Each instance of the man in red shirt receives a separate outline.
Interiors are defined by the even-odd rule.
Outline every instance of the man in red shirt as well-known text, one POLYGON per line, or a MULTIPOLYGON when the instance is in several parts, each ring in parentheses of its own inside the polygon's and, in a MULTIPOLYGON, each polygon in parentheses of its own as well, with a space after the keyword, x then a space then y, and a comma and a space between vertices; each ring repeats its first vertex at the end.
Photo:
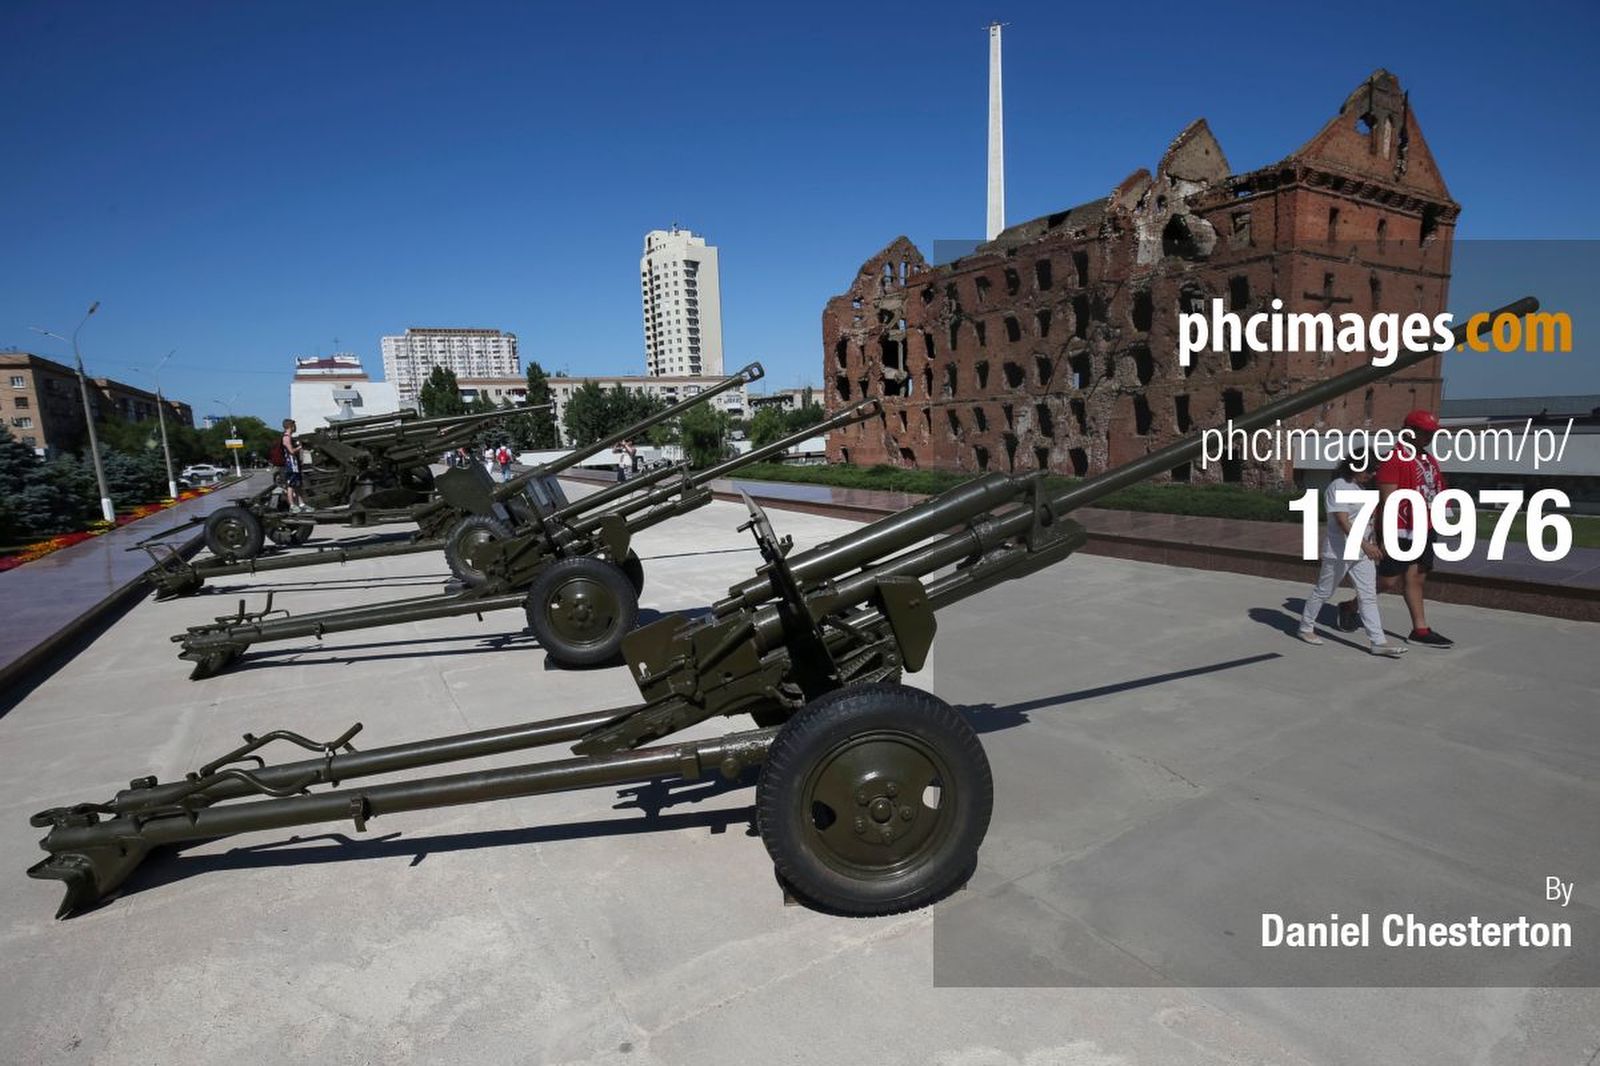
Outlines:
MULTIPOLYGON (((1400 592, 1410 613, 1413 628, 1407 639, 1410 644, 1441 649, 1451 648, 1454 642, 1429 628, 1425 615, 1424 585, 1426 576, 1433 568, 1435 560, 1427 507, 1414 508, 1407 499, 1398 503, 1397 532, 1400 540, 1412 543, 1419 537, 1424 542, 1421 554, 1415 560, 1403 561, 1386 556, 1377 564, 1379 592, 1400 592)), ((1434 435, 1440 427, 1433 412, 1419 409, 1407 414, 1402 429, 1411 431, 1414 455, 1408 460, 1397 447, 1380 466, 1377 475, 1380 516, 1392 493, 1402 489, 1416 490, 1427 505, 1447 486, 1437 461, 1429 452, 1434 435)), ((1355 600, 1340 604, 1340 627, 1356 628, 1355 600)))

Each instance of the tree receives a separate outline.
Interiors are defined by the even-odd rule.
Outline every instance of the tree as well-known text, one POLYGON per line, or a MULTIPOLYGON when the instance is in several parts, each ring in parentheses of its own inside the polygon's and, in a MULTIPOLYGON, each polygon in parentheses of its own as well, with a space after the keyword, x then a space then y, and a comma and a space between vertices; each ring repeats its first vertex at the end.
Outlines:
POLYGON ((751 419, 748 433, 751 443, 757 447, 763 446, 779 439, 787 434, 787 421, 784 412, 775 404, 768 404, 759 408, 751 419))
POLYGON ((102 449, 129 454, 141 454, 152 449, 160 450, 159 426, 155 420, 132 422, 117 416, 111 416, 96 424, 97 433, 102 449))
POLYGON ((159 448, 137 454, 117 451, 101 446, 102 464, 109 494, 119 507, 130 507, 164 498, 166 481, 164 462, 159 448))
MULTIPOLYGON (((231 453, 224 442, 237 430, 238 437, 244 441, 243 459, 265 458, 282 435, 281 427, 272 427, 260 418, 248 414, 223 418, 215 426, 197 432, 199 458, 222 465, 231 465, 231 453)), ((178 462, 178 451, 174 449, 174 461, 178 462)))
POLYGON ((443 366, 435 366, 419 392, 418 401, 422 417, 435 417, 465 414, 468 406, 461 398, 457 377, 453 371, 443 366))
POLYGON ((0 436, 0 537, 0 543, 17 543, 84 528, 99 515, 99 495, 92 469, 73 455, 63 455, 49 462, 41 462, 32 450, 7 434, 0 436))
POLYGON ((664 401, 641 391, 628 390, 621 387, 605 390, 593 381, 585 383, 575 390, 565 409, 564 423, 568 439, 575 447, 583 447, 610 436, 664 409, 667 405, 664 401))
MULTIPOLYGON (((553 449, 559 447, 559 439, 553 409, 515 418, 508 427, 519 447, 536 450, 553 449)), ((527 368, 527 391, 525 403, 530 406, 554 404, 546 373, 536 361, 530 361, 527 368)))
POLYGON ((10 544, 23 538, 25 527, 19 513, 19 498, 31 482, 40 463, 33 449, 22 444, 7 431, 0 438, 0 545, 10 544))
POLYGON ((728 433, 730 418, 726 412, 705 403, 687 410, 679 419, 679 435, 685 456, 692 468, 701 469, 714 465, 729 456, 728 433))
POLYGON ((784 414, 785 427, 788 433, 794 433, 822 422, 826 416, 824 409, 818 404, 809 400, 809 390, 807 390, 807 399, 797 408, 784 414))

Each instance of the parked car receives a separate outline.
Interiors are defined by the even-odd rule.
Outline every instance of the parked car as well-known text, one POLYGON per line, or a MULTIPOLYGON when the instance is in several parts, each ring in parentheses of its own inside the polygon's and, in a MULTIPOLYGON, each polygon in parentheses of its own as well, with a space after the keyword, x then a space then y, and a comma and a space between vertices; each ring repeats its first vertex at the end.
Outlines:
POLYGON ((210 464, 194 464, 183 469, 181 473, 183 479, 196 484, 201 484, 216 480, 228 472, 226 468, 210 464))

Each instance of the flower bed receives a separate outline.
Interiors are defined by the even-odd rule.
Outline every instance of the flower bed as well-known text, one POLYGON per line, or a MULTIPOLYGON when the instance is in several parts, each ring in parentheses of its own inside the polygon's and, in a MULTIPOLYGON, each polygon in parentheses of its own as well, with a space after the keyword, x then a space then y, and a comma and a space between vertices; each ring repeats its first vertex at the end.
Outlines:
POLYGON ((0 572, 8 571, 58 550, 72 546, 120 527, 158 513, 181 503, 209 494, 222 486, 218 484, 182 490, 176 499, 140 505, 125 512, 118 513, 113 523, 95 522, 86 530, 57 535, 0 555, 0 572))

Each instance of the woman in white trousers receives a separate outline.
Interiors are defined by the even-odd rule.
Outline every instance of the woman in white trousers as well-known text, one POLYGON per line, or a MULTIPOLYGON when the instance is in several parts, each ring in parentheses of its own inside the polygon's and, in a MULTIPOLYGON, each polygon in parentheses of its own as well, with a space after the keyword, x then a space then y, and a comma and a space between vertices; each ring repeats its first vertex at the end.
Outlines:
POLYGON ((1389 643, 1383 629, 1377 601, 1376 561, 1383 558, 1370 523, 1355 560, 1345 559, 1345 550, 1357 505, 1354 501, 1341 502, 1338 498, 1340 491, 1354 491, 1371 482, 1373 471, 1356 471, 1349 460, 1344 460, 1324 492, 1325 530, 1321 545, 1319 577, 1305 604, 1298 632, 1299 638, 1309 644, 1321 645, 1325 642, 1316 632, 1315 621, 1323 606, 1347 575, 1356 591, 1360 618, 1369 639, 1369 652, 1397 659, 1407 649, 1389 643))

